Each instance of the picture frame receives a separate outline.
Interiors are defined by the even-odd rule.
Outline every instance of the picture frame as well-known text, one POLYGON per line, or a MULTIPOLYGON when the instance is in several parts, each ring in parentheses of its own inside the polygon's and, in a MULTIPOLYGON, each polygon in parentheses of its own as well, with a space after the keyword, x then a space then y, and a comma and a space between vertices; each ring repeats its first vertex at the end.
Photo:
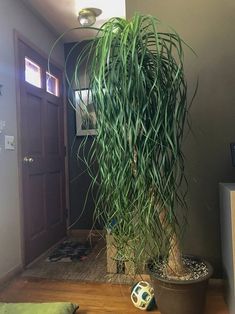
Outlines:
POLYGON ((80 90, 75 90, 76 113, 76 135, 79 136, 96 135, 97 133, 96 126, 95 128, 96 122, 96 116, 93 102, 92 101, 90 91, 89 89, 82 89, 80 90))

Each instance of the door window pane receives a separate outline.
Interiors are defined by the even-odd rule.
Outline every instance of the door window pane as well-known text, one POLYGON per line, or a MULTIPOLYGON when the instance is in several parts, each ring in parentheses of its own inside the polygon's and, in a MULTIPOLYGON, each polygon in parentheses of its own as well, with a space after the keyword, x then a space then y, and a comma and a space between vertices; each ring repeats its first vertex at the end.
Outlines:
POLYGON ((59 82, 58 78, 57 78, 51 74, 47 72, 46 73, 46 90, 47 92, 56 96, 59 96, 59 82))
POLYGON ((27 58, 25 58, 25 81, 39 88, 41 88, 41 70, 40 66, 39 66, 35 63, 29 59, 27 58))

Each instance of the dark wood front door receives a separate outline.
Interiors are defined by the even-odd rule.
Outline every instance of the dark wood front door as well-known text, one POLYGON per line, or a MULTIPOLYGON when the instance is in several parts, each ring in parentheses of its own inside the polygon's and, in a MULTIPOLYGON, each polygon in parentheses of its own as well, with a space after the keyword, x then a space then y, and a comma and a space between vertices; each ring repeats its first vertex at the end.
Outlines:
POLYGON ((18 49, 20 92, 19 120, 20 134, 20 161, 22 165, 22 200, 23 212, 25 264, 28 264, 65 236, 66 232, 65 189, 65 161, 64 139, 62 83, 62 74, 60 70, 51 64, 50 73, 47 68, 47 59, 42 56, 22 41, 18 39, 18 49))

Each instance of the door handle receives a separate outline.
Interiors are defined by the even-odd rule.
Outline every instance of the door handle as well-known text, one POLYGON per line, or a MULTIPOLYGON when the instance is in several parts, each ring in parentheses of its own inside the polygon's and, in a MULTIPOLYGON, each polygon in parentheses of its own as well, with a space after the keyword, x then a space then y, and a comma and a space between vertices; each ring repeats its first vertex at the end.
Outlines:
POLYGON ((26 157, 23 158, 23 162, 26 163, 33 163, 34 161, 35 160, 31 157, 24 156, 26 157))

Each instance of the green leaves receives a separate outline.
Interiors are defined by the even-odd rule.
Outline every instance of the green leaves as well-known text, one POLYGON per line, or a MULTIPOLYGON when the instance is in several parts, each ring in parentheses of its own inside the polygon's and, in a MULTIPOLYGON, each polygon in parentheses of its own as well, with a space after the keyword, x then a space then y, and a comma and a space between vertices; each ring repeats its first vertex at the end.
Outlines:
MULTIPOLYGON (((132 249, 136 260, 141 261, 143 252, 148 256, 162 254, 167 256, 172 233, 180 234, 181 228, 176 212, 177 207, 185 208, 184 191, 180 188, 184 179, 184 162, 181 146, 185 122, 188 110, 187 97, 187 86, 184 75, 183 60, 183 49, 184 43, 176 32, 172 31, 168 33, 160 31, 161 24, 155 17, 137 14, 129 21, 119 18, 113 18, 103 25, 97 36, 78 57, 73 78, 79 85, 79 67, 88 53, 91 57, 87 65, 87 70, 90 80, 90 87, 96 110, 98 134, 95 140, 95 153, 89 156, 98 161, 98 174, 93 174, 94 184, 99 184, 99 190, 97 202, 96 216, 102 219, 108 229, 112 225, 112 232, 124 256, 128 256, 128 246, 131 242, 132 249), (161 220, 160 216, 164 211, 164 224, 161 220)), ((132 253, 128 258, 133 258, 132 253)))

